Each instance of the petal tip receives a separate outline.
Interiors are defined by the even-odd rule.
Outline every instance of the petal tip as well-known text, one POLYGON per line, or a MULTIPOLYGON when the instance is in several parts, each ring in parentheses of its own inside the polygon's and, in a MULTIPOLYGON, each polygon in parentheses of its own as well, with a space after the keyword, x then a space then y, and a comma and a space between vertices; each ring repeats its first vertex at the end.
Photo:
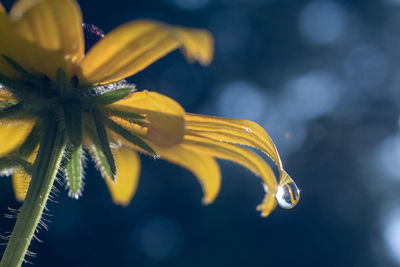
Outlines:
POLYGON ((129 206, 129 205, 131 201, 125 201, 117 200, 113 199, 114 204, 118 206, 125 207, 129 206))
POLYGON ((212 204, 214 202, 214 198, 212 198, 204 197, 201 202, 202 202, 202 205, 206 206, 212 204))

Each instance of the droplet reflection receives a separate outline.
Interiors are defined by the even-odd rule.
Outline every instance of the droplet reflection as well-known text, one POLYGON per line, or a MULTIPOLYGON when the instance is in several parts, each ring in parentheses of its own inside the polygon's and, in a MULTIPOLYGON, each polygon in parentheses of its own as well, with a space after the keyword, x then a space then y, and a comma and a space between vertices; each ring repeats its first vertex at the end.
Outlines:
POLYGON ((286 209, 290 209, 297 205, 299 201, 300 197, 300 191, 295 183, 289 175, 284 171, 283 171, 281 175, 280 182, 277 190, 276 197, 277 202, 279 206, 286 209))

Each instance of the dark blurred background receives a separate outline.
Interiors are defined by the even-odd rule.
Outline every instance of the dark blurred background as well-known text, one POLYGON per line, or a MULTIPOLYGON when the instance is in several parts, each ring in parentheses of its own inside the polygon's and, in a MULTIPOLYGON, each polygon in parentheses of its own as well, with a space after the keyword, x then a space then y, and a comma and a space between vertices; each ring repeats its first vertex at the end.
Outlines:
MULTIPOLYGON (((187 111, 256 121, 268 130, 280 151, 285 167, 301 190, 301 202, 292 210, 277 209, 269 218, 261 218, 255 207, 264 197, 260 180, 244 168, 228 162, 220 162, 223 174, 223 185, 220 195, 211 206, 201 205, 201 189, 195 178, 187 171, 171 164, 144 157, 138 192, 130 205, 125 208, 114 205, 100 176, 89 162, 83 197, 78 201, 70 199, 62 186, 56 203, 49 203, 49 230, 40 232, 38 236, 44 243, 34 242, 30 249, 39 256, 28 259, 38 266, 189 266, 193 267, 242 266, 400 266, 400 138, 399 125, 400 87, 400 0, 312 0, 163 0, 129 1, 81 0, 81 6, 85 21, 96 25, 108 32, 122 23, 139 18, 156 19, 167 23, 210 29, 216 40, 215 61, 208 67, 187 64, 180 52, 175 52, 130 79, 140 89, 155 90, 176 99, 187 111)), ((3 176, 0 180, 0 213, 7 213, 7 207, 17 208, 21 205, 14 200, 10 179, 3 176)), ((1 217, 0 229, 11 231, 15 221, 1 217)), ((1 1, 9 7, 12 1, 1 1)))

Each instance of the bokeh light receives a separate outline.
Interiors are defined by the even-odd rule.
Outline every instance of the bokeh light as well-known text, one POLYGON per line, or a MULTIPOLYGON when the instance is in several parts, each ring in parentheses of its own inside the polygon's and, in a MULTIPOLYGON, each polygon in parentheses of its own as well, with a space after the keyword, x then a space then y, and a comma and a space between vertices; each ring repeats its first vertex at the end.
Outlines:
MULTIPOLYGON (((350 52, 345 60, 343 65, 345 73, 347 77, 348 84, 351 88, 366 89, 374 89, 378 86, 382 85, 383 82, 388 75, 390 70, 390 66, 388 57, 379 48, 372 45, 366 44, 362 44, 354 46, 350 52)), ((380 91, 378 89, 377 93, 380 91)))
POLYGON ((384 216, 382 228, 383 228, 383 239, 385 243, 388 254, 396 261, 400 264, 400 209, 394 209, 384 216))
POLYGON ((285 89, 285 97, 283 101, 282 107, 288 116, 298 121, 314 119, 331 112, 337 105, 340 99, 342 93, 342 86, 339 80, 332 74, 325 71, 318 70, 316 71, 311 71, 303 75, 296 77, 288 82, 285 89))
POLYGON ((232 81, 222 87, 219 94, 217 99, 218 103, 218 116, 229 117, 239 119, 247 119, 260 122, 264 119, 263 116, 265 114, 269 104, 267 97, 263 93, 261 89, 254 85, 248 82, 244 81, 232 81))
POLYGON ((321 1, 319 0, 308 3, 300 13, 299 18, 299 30, 304 36, 308 40, 317 44, 327 45, 339 40, 342 36, 347 26, 347 14, 343 7, 337 1, 321 1))
POLYGON ((382 178, 388 178, 398 182, 400 182, 400 169, 398 164, 400 161, 400 134, 395 134, 397 135, 390 136, 384 139, 377 149, 376 154, 376 158, 374 162, 376 163, 376 168, 382 172, 382 178))

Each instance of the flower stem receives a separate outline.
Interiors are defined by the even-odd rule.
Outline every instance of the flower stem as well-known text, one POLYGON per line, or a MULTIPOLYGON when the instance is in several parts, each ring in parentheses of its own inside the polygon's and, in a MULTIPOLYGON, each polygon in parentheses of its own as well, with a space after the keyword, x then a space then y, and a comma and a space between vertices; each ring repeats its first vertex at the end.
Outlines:
POLYGON ((48 118, 43 121, 43 131, 41 137, 40 148, 35 162, 33 168, 31 180, 25 200, 19 213, 10 239, 8 243, 4 254, 0 263, 0 267, 12 267, 21 266, 29 247, 30 242, 33 237, 38 224, 40 220, 56 176, 65 146, 65 139, 64 134, 55 118, 48 118))

